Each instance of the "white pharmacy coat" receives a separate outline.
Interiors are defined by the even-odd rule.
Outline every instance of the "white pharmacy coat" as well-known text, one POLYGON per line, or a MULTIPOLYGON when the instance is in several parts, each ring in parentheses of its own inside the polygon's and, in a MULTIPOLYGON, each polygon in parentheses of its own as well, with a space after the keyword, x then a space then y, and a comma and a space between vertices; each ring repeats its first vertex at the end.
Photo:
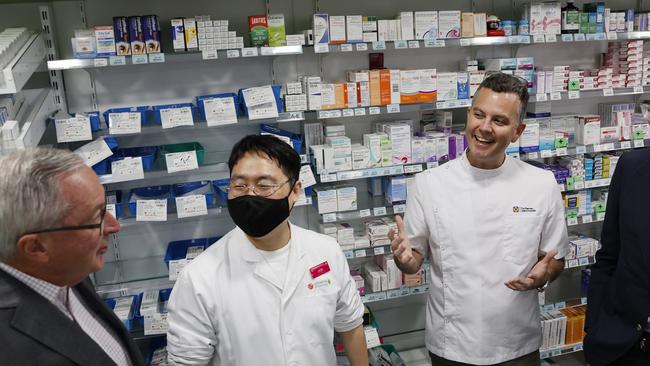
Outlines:
POLYGON ((330 237, 291 225, 291 240, 287 273, 282 293, 273 283, 277 277, 273 270, 239 228, 234 229, 196 258, 182 271, 173 289, 168 305, 168 323, 167 344, 168 360, 171 364, 186 365, 292 365, 329 366, 337 364, 333 343, 334 331, 343 332, 351 330, 362 324, 364 308, 354 282, 350 275, 347 261, 336 241, 330 237), (313 279, 309 269, 326 261, 331 270, 313 279))
POLYGON ((526 276, 538 260, 538 255, 557 249, 557 260, 568 254, 568 242, 564 206, 559 188, 552 173, 510 157, 497 169, 485 170, 472 167, 464 154, 460 158, 438 167, 418 174, 409 190, 405 216, 406 230, 413 247, 431 260, 430 291, 427 306, 425 343, 429 351, 439 356, 453 361, 481 365, 501 363, 538 350, 542 342, 537 290, 518 292, 505 287, 504 283, 518 276, 526 276))

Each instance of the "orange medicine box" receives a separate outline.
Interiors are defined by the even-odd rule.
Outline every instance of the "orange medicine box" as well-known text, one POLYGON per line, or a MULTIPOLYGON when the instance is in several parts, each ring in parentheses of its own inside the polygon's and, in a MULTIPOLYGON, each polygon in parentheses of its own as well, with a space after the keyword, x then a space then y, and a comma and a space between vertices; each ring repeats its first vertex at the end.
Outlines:
POLYGON ((370 94, 370 106, 377 106, 381 105, 381 78, 380 74, 381 70, 369 70, 370 94))

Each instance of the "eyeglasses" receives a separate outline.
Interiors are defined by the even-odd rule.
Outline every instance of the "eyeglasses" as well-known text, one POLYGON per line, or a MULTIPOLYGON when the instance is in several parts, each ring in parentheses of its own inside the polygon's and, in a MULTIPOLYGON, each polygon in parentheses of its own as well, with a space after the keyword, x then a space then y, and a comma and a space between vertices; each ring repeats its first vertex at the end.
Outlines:
POLYGON ((283 183, 279 184, 261 184, 257 185, 237 184, 233 185, 232 183, 225 189, 234 197, 238 197, 247 194, 250 189, 256 196, 263 197, 268 197, 272 195, 280 189, 283 185, 288 183, 290 181, 288 180, 283 183))
POLYGON ((28 232, 22 235, 44 233, 64 231, 89 230, 92 229, 99 229, 100 236, 103 236, 104 225, 104 221, 106 214, 107 209, 105 205, 100 212, 100 222, 97 224, 92 224, 72 226, 68 226, 39 230, 28 232))

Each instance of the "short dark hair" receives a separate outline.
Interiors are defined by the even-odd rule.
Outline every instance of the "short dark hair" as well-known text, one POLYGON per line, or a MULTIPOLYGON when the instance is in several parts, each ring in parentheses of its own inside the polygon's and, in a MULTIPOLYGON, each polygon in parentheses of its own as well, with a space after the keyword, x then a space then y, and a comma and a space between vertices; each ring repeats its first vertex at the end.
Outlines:
POLYGON ((525 79, 499 72, 487 76, 477 89, 476 94, 483 88, 489 89, 497 93, 512 93, 518 96, 520 103, 520 107, 518 117, 518 122, 521 122, 524 118, 529 98, 527 83, 525 79))
POLYGON ((299 178, 301 163, 300 157, 290 145, 276 137, 271 135, 248 135, 236 143, 231 152, 228 162, 229 169, 231 173, 237 162, 247 153, 253 153, 262 156, 266 156, 277 163, 283 172, 288 178, 292 187, 299 178))

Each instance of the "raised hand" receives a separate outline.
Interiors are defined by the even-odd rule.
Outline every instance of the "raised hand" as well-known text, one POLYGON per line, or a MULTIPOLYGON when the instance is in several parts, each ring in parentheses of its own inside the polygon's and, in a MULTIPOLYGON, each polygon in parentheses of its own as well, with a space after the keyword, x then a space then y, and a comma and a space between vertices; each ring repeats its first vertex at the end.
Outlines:
POLYGON ((412 248, 408 239, 402 218, 396 214, 395 219, 398 231, 397 233, 392 229, 389 231, 388 236, 391 241, 391 248, 394 256, 399 264, 410 267, 415 260, 412 248))
POLYGON ((505 286, 515 291, 527 291, 540 288, 550 279, 549 270, 549 264, 553 258, 557 254, 557 250, 553 249, 546 254, 544 258, 537 263, 531 270, 526 277, 517 277, 505 283, 505 286))

